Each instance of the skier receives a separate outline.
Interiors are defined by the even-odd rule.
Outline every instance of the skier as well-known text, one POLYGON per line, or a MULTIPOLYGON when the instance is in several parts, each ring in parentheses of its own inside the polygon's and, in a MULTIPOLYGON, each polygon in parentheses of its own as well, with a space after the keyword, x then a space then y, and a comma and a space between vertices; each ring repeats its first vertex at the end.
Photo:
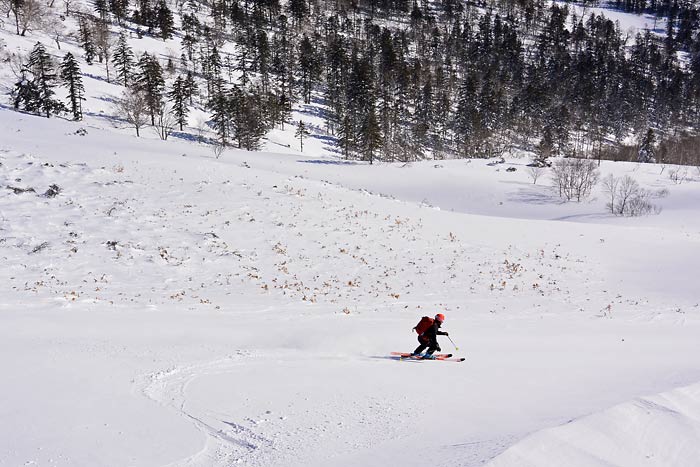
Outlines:
POLYGON ((433 359, 437 358, 432 354, 436 351, 442 351, 437 341, 437 335, 449 336, 448 332, 440 331, 439 329, 446 318, 441 312, 435 315, 434 319, 427 317, 423 317, 416 327, 412 328, 419 334, 418 339, 420 344, 411 355, 414 356, 419 356, 423 350, 428 349, 428 351, 421 357, 427 359, 433 359))

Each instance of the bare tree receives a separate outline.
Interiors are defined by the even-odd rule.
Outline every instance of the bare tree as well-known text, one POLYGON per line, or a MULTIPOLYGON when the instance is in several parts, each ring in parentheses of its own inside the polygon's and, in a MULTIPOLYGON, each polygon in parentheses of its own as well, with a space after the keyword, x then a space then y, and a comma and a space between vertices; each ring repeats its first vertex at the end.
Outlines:
POLYGON ((44 29, 53 39, 56 44, 58 49, 61 50, 60 40, 62 40, 65 34, 65 26, 63 21, 58 14, 51 14, 47 15, 44 21, 44 29))
POLYGON ((611 174, 610 174, 602 180, 603 187, 604 191, 608 193, 610 200, 606 205, 610 210, 611 213, 615 214, 615 204, 617 192, 617 188, 619 184, 619 179, 615 177, 611 174))
POLYGON ((530 177, 533 181, 533 184, 536 184, 537 181, 545 171, 544 167, 536 166, 529 166, 527 170, 528 173, 530 177))
POLYGON ((171 104, 161 103, 155 119, 155 130, 161 140, 167 140, 168 136, 172 133, 177 123, 177 120, 173 114, 171 104))
POLYGON ((205 139, 204 135, 207 131, 208 128, 206 119, 201 117, 196 120, 195 128, 197 132, 197 140, 200 144, 204 143, 205 139))
POLYGON ((21 36, 25 36, 26 32, 30 31, 36 26, 40 25, 44 16, 48 13, 48 9, 40 0, 7 0, 8 16, 11 12, 15 18, 16 33, 21 36))
POLYGON ((26 68, 28 64, 28 57, 20 53, 15 53, 9 54, 8 52, 7 58, 3 57, 3 61, 9 64, 9 68, 12 73, 17 80, 21 80, 25 78, 26 72, 26 68))
POLYGON ((596 167, 595 161, 588 159, 566 158, 556 161, 553 165, 553 179, 559 191, 560 196, 568 200, 576 199, 579 202, 589 196, 599 177, 599 173, 596 167))
POLYGON ((22 4, 21 0, 0 0, 0 4, 8 19, 12 13, 13 16, 17 34, 20 35, 19 22, 19 17, 21 13, 20 11, 22 4))
POLYGON ((661 208, 653 204, 649 201, 653 194, 648 190, 641 188, 636 195, 629 200, 626 216, 639 216, 651 214, 658 214, 661 212, 661 208))
POLYGON ((149 118, 147 101, 142 92, 126 89, 121 98, 116 101, 115 108, 116 112, 128 123, 135 128, 137 137, 140 136, 140 129, 147 124, 149 118))
POLYGON ((214 154, 217 160, 218 160, 223 153, 226 147, 225 145, 218 141, 214 141, 212 149, 214 154))
POLYGON ((113 40, 110 32, 108 23, 104 21, 98 20, 93 24, 95 43, 98 53, 98 61, 100 62, 104 61, 106 69, 107 78, 107 82, 110 82, 110 77, 109 66, 111 53, 111 49, 113 44, 113 40))
POLYGON ((610 175, 603 180, 604 190, 609 193, 610 199, 608 206, 613 214, 623 216, 638 216, 661 212, 661 208, 651 203, 650 199, 666 196, 668 191, 663 190, 655 194, 648 190, 641 187, 631 176, 627 175, 621 178, 616 178, 610 175))
POLYGON ((630 201, 638 195, 640 188, 639 184, 633 178, 626 174, 619 182, 617 188, 617 204, 614 209, 615 214, 624 215, 628 210, 630 201))

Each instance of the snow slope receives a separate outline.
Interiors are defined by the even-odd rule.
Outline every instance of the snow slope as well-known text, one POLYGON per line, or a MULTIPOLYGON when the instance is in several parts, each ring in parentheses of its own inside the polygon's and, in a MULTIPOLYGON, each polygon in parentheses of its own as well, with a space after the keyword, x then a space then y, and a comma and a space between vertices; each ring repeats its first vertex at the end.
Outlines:
MULTIPOLYGON (((479 466, 697 465, 700 367, 699 314, 696 269, 700 261, 700 171, 684 167, 685 183, 675 185, 668 175, 673 167, 603 163, 602 174, 631 175, 649 190, 669 189, 661 215, 630 219, 609 216, 601 190, 585 203, 561 203, 546 176, 533 185, 522 158, 496 164, 476 160, 369 166, 335 159, 316 107, 301 106, 293 113, 313 129, 301 155, 291 127, 270 131, 261 154, 227 150, 218 161, 208 146, 194 143, 207 113, 194 108, 187 130, 162 143, 147 129, 139 140, 114 114, 113 102, 123 88, 106 82, 104 64, 81 65, 86 88, 85 123, 17 114, 0 103, 0 399, 0 466, 420 466, 479 466), (388 357, 391 350, 412 350, 417 344, 411 330, 421 315, 446 312, 446 327, 466 362, 398 362, 388 357), (45 194, 53 184, 61 189, 55 197, 45 194)), ((1 53, 27 53, 39 39, 57 59, 67 52, 83 55, 74 40, 65 37, 60 50, 39 30, 21 39, 6 21, 0 28, 1 53)), ((147 50, 163 60, 179 55, 179 42, 128 38, 136 54, 147 50)), ((648 18, 619 14, 622 30, 654 28, 648 18)), ((6 95, 15 79, 8 61, 0 67, 0 91, 6 95)), ((66 19, 66 32, 76 29, 73 18, 66 19)), ((449 341, 440 340, 444 351, 455 351, 449 341)))
POLYGON ((487 465, 492 467, 516 465, 520 466, 567 465, 575 458, 576 465, 587 466, 614 465, 657 465, 694 466, 700 458, 700 447, 697 442, 700 437, 700 385, 696 384, 650 397, 641 397, 567 424, 538 432, 512 447, 487 465))
MULTIPOLYGON (((92 125, 43 119, 0 109, 0 257, 6 266, 0 269, 0 359, 4 382, 0 389, 0 465, 208 466, 423 465, 427 460, 440 466, 531 465, 693 465, 695 445, 664 441, 690 439, 697 435, 699 364, 699 309, 694 270, 699 261, 698 178, 690 169, 688 182, 676 186, 659 167, 603 163, 602 175, 632 173, 645 187, 669 189, 661 215, 634 219, 606 215, 602 192, 586 203, 560 203, 544 178, 532 185, 519 158, 493 166, 484 161, 368 166, 317 156, 228 151, 217 161, 206 146, 179 140, 142 139, 92 125), (466 362, 398 362, 387 357, 391 350, 411 350, 416 344, 411 328, 423 314, 447 313, 446 327, 466 362), (658 432, 669 433, 652 446, 645 437, 658 432), (56 197, 42 196, 53 183, 62 189, 56 197)), ((448 340, 441 340, 444 350, 454 350, 448 340)))

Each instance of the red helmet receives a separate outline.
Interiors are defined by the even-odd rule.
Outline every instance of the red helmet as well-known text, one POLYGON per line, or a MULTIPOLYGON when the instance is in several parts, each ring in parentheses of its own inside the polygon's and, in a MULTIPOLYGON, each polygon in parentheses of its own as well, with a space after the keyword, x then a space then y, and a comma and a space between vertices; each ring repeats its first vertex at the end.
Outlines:
POLYGON ((445 318, 445 315, 441 313, 439 313, 435 315, 435 320, 441 323, 444 322, 445 318))

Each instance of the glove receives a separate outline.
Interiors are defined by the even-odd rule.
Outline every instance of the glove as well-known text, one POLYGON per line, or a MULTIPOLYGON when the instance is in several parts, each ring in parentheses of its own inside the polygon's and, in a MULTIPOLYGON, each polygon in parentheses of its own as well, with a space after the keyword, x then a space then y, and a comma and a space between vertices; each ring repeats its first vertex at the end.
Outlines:
POLYGON ((449 333, 447 332, 444 333, 445 336, 449 336, 449 333))

